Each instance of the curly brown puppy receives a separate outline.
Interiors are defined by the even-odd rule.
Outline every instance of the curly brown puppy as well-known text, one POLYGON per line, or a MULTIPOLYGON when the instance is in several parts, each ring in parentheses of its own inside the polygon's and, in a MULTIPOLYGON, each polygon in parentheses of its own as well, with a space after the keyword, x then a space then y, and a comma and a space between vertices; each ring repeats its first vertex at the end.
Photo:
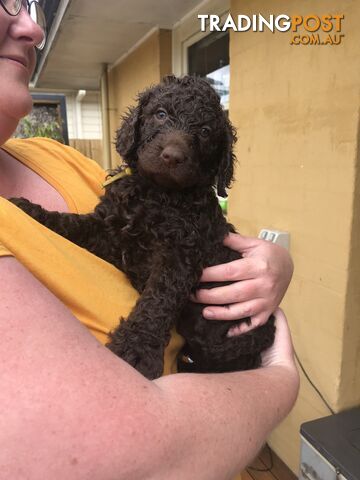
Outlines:
MULTIPOLYGON (((204 267, 239 259, 239 254, 223 246, 222 242, 227 233, 235 230, 226 221, 219 206, 214 187, 223 197, 233 178, 235 132, 221 106, 218 95, 206 80, 188 76, 181 78, 168 76, 160 84, 141 93, 136 107, 130 109, 117 133, 116 148, 125 163, 111 173, 112 177, 94 212, 84 215, 50 212, 23 199, 12 199, 17 205, 46 226, 114 265, 125 273, 141 295, 130 315, 111 334, 108 347, 150 379, 160 376, 163 370, 163 354, 170 337, 170 330, 174 325, 187 342, 183 352, 191 362, 179 361, 179 371, 216 372, 254 368, 260 364, 260 352, 272 344, 274 337, 274 324, 272 316, 264 326, 240 336, 229 338, 225 335, 231 326, 250 319, 241 319, 229 322, 205 320, 201 314, 203 306, 188 301, 191 291, 197 286, 204 267), (132 174, 120 174, 129 166, 132 174)), ((208 283, 205 288, 216 286, 208 283)))

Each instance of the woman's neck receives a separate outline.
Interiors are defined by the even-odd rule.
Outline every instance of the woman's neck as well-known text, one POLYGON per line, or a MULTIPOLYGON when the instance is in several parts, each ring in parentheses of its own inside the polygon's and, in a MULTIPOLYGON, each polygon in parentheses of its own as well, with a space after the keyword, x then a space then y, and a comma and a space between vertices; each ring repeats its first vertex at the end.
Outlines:
POLYGON ((11 138, 15 131, 17 127, 18 123, 18 119, 15 118, 7 112, 6 113, 6 109, 0 108, 0 147, 4 144, 11 138))

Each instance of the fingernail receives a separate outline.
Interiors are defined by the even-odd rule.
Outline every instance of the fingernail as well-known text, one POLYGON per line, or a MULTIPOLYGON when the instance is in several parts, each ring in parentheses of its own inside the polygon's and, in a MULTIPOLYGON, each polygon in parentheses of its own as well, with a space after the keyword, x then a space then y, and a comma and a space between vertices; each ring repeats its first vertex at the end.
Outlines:
POLYGON ((205 309, 203 313, 205 317, 211 319, 209 318, 214 318, 214 312, 211 310, 205 309))
POLYGON ((243 333, 241 327, 237 326, 238 327, 234 327, 228 331, 227 336, 228 337, 233 337, 238 336, 243 333))

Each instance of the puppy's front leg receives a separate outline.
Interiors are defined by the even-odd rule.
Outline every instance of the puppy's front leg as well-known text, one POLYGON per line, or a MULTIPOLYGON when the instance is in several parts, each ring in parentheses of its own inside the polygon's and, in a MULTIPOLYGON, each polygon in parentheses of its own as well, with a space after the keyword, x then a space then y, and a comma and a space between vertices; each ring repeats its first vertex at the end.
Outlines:
POLYGON ((38 204, 35 204, 24 198, 11 198, 8 200, 37 221, 51 230, 66 238, 74 243, 107 260, 107 249, 105 243, 106 238, 103 234, 104 230, 104 223, 102 219, 93 214, 84 214, 62 213, 54 211, 48 211, 38 204))
POLYGON ((116 330, 111 333, 108 348, 135 368, 147 378, 152 379, 160 377, 163 373, 164 351, 170 339, 170 332, 184 306, 188 301, 192 288, 197 284, 201 274, 202 268, 200 260, 196 260, 196 255, 191 256, 191 265, 184 262, 185 257, 178 252, 171 252, 171 257, 158 261, 153 269, 145 288, 139 300, 127 319, 120 323, 116 330))

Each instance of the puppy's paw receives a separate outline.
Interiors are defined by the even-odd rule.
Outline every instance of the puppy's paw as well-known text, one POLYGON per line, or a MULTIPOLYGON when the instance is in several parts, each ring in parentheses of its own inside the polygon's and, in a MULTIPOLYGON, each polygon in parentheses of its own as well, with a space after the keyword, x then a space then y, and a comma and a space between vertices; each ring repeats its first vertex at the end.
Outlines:
POLYGON ((22 210, 26 212, 27 212, 31 211, 33 207, 33 203, 26 199, 21 197, 22 198, 9 198, 8 200, 22 210))
POLYGON ((152 380, 161 376, 163 372, 164 360, 164 347, 159 340, 155 341, 153 337, 148 337, 146 332, 136 332, 119 327, 116 331, 111 334, 111 340, 106 346, 115 354, 124 360, 132 366, 148 379, 152 380))

